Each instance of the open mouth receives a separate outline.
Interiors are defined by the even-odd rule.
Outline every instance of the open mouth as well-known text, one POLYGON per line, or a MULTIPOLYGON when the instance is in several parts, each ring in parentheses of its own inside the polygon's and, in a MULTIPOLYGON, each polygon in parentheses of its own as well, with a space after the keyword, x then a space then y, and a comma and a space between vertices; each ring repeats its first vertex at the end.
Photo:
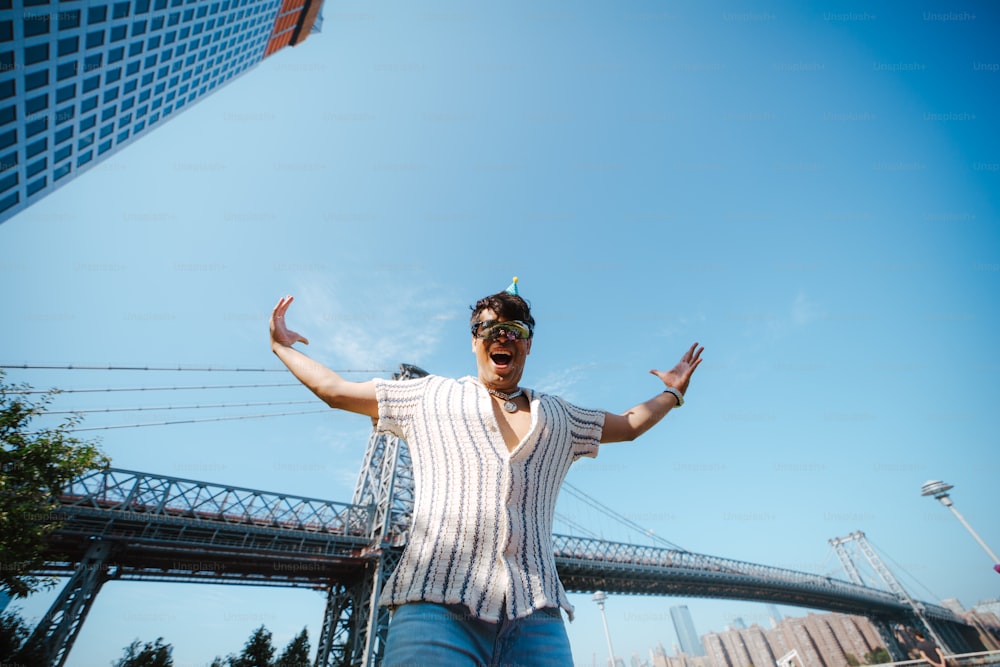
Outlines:
POLYGON ((501 350, 490 353, 490 357, 494 364, 498 366, 507 366, 512 361, 513 355, 506 351, 501 350))

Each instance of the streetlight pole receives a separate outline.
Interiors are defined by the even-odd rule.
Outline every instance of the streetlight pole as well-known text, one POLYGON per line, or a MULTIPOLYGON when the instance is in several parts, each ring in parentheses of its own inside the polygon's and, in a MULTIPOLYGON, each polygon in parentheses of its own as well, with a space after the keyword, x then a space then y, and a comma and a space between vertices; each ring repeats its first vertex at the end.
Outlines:
POLYGON ((605 613, 604 606, 607 596, 603 591, 596 591, 591 599, 597 603, 600 610, 609 651, 611 667, 615 667, 616 661, 605 613))
POLYGON ((938 480, 925 482, 922 488, 922 496, 932 496, 939 501, 950 510, 992 559, 994 563, 994 570, 1000 573, 1000 558, 995 554, 978 534, 973 529, 970 525, 954 506, 952 501, 948 493, 953 487, 953 485, 938 480))

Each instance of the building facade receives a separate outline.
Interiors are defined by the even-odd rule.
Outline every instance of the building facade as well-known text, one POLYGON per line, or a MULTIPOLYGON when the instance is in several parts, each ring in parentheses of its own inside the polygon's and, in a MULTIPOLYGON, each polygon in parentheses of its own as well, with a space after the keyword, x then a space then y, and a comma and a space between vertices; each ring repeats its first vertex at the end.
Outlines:
POLYGON ((285 46, 299 44, 319 28, 322 0, 33 0, 0 0, 0 223, 102 161, 285 46))
POLYGON ((708 657, 704 656, 689 656, 675 649, 676 656, 668 656, 662 645, 658 645, 656 649, 652 651, 650 658, 652 667, 713 667, 708 657))
POLYGON ((756 625, 743 629, 735 629, 720 633, 710 633, 702 637, 713 667, 750 667, 754 665, 773 665, 784 656, 794 652, 803 664, 818 667, 844 667, 862 660, 866 654, 874 652, 882 643, 874 626, 864 617, 833 613, 829 614, 810 614, 805 617, 784 618, 774 629, 763 629, 756 625))
POLYGON ((694 626, 693 620, 689 608, 685 605, 679 605, 670 607, 670 612, 673 624, 682 652, 690 656, 704 656, 705 652, 694 626))

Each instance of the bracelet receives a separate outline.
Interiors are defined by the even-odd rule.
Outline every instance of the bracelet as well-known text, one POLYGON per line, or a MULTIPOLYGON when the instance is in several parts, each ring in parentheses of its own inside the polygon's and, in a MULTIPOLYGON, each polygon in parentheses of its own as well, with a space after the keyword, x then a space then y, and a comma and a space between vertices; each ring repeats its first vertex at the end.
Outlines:
POLYGON ((677 389, 669 386, 665 388, 664 393, 668 393, 673 395, 676 399, 677 403, 676 407, 680 407, 684 405, 684 401, 683 394, 677 389))

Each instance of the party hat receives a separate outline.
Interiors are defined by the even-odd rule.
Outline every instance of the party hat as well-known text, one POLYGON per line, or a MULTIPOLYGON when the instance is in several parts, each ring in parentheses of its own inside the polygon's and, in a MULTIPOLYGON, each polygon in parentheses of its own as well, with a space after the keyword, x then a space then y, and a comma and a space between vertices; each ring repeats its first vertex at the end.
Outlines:
POLYGON ((518 286, 518 277, 514 276, 510 285, 506 288, 505 292, 512 295, 519 295, 518 286))

